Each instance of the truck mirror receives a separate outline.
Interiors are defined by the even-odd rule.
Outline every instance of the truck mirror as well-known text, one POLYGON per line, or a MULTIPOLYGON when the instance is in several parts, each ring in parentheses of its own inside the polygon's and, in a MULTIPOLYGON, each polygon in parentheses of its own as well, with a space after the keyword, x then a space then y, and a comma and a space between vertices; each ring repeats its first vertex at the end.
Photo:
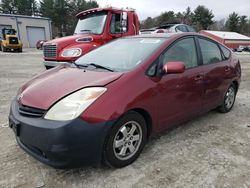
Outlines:
POLYGON ((127 12, 122 12, 121 15, 121 21, 120 26, 121 24, 121 29, 123 33, 127 31, 127 12))
POLYGON ((122 15, 121 14, 122 21, 126 21, 127 24, 127 12, 123 12, 121 13, 122 15))

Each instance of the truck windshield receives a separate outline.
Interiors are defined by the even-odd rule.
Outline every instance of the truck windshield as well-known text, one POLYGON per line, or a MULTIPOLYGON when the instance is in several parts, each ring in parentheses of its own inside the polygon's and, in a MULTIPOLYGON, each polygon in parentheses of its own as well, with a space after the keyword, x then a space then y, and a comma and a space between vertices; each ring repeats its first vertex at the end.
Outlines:
POLYGON ((83 66, 87 67, 89 65, 93 64, 108 68, 114 71, 127 71, 131 70, 140 64, 144 62, 144 60, 150 56, 167 38, 123 38, 125 39, 120 39, 109 43, 98 48, 90 52, 76 60, 75 64, 83 67, 83 66), (132 51, 131 49, 132 46, 132 51))
POLYGON ((91 14, 82 18, 80 18, 78 22, 74 33, 77 34, 85 33, 100 34, 103 32, 104 27, 107 15, 107 13, 106 12, 103 12, 99 13, 91 14))

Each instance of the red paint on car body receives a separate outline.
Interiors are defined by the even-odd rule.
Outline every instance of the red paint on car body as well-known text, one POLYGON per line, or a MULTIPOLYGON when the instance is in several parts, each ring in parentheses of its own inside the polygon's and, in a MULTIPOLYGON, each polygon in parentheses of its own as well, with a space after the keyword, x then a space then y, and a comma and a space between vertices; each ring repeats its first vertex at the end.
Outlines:
MULTIPOLYGON (((226 62, 199 66, 193 69, 186 69, 182 74, 167 74, 162 76, 150 77, 145 74, 148 68, 157 57, 174 42, 182 37, 193 36, 200 36, 199 34, 191 33, 183 33, 179 34, 167 34, 168 40, 149 57, 143 63, 133 70, 126 72, 103 72, 85 71, 82 69, 74 69, 67 66, 56 68, 46 72, 24 85, 21 91, 23 96, 20 102, 26 105, 43 109, 47 109, 62 97, 82 88, 92 86, 105 86, 108 90, 82 113, 80 117, 85 121, 92 123, 96 123, 114 120, 120 117, 129 110, 137 109, 142 110, 149 114, 152 122, 152 131, 157 132, 184 121, 216 107, 222 100, 226 90, 233 81, 240 83, 240 71, 234 71, 240 66, 237 58, 233 55, 226 62)), ((134 36, 138 38, 148 37, 164 37, 166 34, 159 34, 152 36, 134 36)))
POLYGON ((71 68, 66 65, 64 66, 60 66, 48 71, 46 71, 42 74, 36 77, 22 87, 20 91, 22 94, 20 101, 23 105, 30 106, 41 109, 47 110, 49 107, 60 99, 75 91, 85 87, 94 86, 92 85, 99 86, 104 86, 109 83, 119 78, 123 74, 121 73, 100 72, 97 75, 95 71, 84 70, 82 69, 71 68))

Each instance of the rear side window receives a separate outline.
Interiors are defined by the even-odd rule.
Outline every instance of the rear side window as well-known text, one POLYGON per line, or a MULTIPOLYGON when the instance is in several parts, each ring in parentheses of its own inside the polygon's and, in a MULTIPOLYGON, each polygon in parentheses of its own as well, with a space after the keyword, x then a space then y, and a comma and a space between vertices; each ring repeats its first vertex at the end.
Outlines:
POLYGON ((221 44, 220 47, 224 55, 225 59, 229 59, 231 53, 230 50, 229 50, 223 46, 221 44))
POLYGON ((184 63, 186 68, 190 68, 198 66, 196 48, 195 43, 193 38, 184 38, 186 39, 182 39, 175 43, 163 54, 162 59, 163 64, 173 61, 180 61, 184 63))
POLYGON ((202 54, 203 60, 203 64, 209 64, 218 62, 222 61, 221 51, 220 50, 217 44, 208 40, 199 38, 199 42, 202 54))

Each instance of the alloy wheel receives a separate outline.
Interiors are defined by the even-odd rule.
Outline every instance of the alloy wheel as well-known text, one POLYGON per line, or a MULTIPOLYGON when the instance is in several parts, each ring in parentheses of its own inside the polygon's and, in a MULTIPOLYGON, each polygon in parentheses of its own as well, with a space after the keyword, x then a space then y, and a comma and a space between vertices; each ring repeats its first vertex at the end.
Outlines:
POLYGON ((116 157, 120 160, 127 160, 134 156, 134 155, 138 150, 140 146, 142 139, 142 131, 141 127, 138 122, 132 121, 130 121, 121 126, 121 127, 116 134, 114 138, 113 145, 113 150, 116 157))
POLYGON ((225 101, 225 105, 227 109, 229 109, 233 106, 235 98, 235 91, 234 87, 231 86, 228 90, 226 94, 225 101))

